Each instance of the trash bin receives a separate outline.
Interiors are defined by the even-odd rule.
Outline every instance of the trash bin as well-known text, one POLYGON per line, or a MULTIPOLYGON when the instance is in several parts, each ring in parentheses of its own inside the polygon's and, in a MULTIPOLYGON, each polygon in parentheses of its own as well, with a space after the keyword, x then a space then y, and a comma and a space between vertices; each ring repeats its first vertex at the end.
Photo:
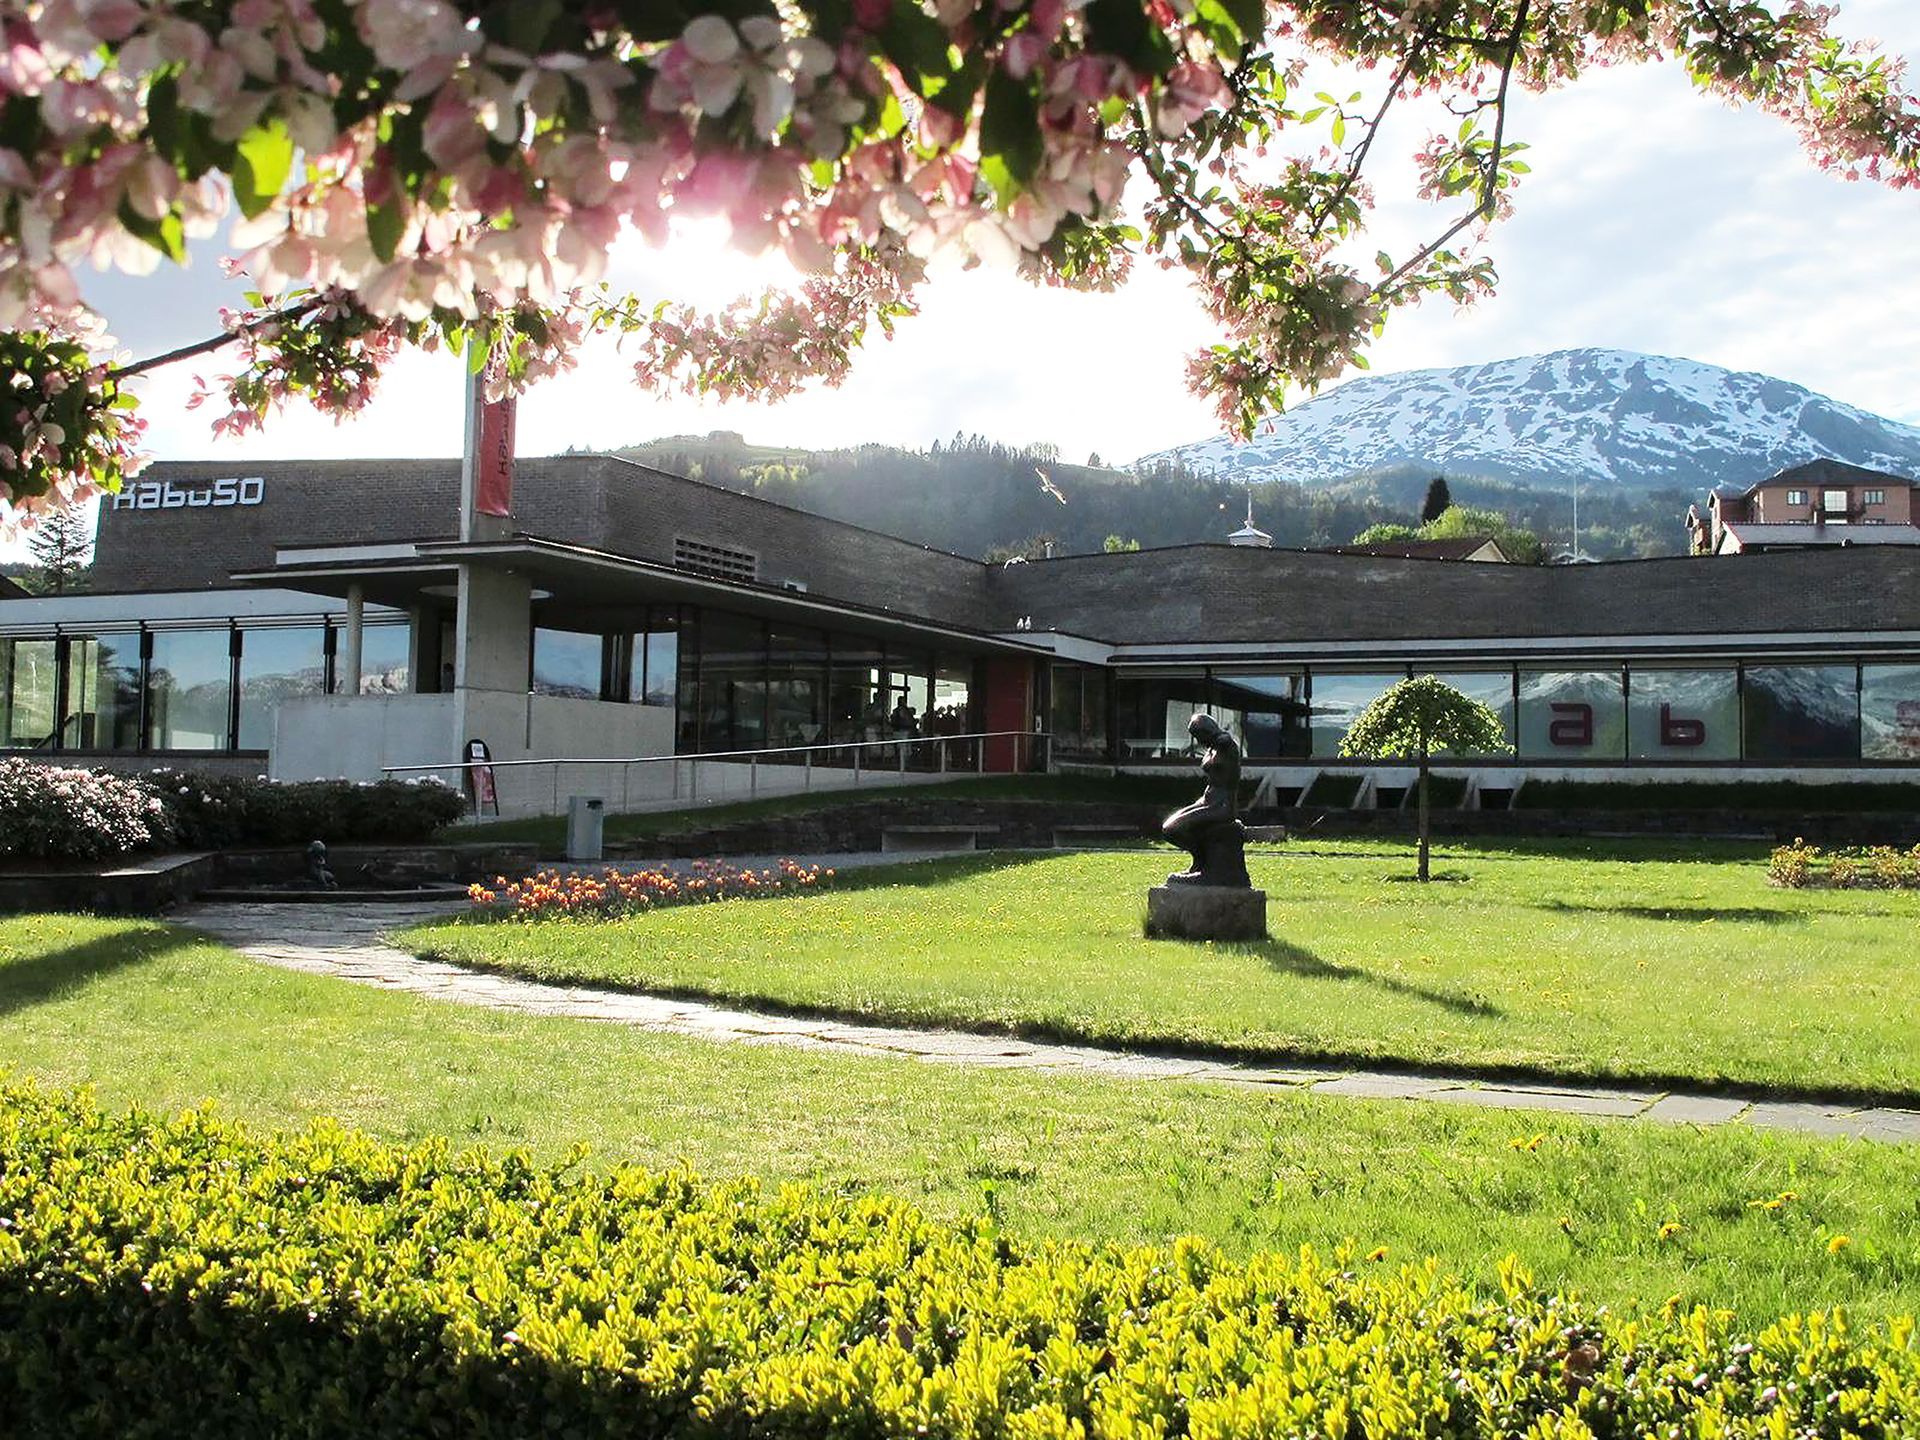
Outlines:
POLYGON ((605 803, 602 797, 577 795, 569 797, 566 845, 566 858, 570 861, 596 861, 602 859, 605 803))

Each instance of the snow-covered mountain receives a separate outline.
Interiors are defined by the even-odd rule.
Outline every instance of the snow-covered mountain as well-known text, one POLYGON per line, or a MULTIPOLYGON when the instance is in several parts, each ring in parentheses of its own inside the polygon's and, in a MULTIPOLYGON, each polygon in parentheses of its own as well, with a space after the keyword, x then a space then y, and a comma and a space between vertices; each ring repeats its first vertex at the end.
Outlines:
POLYGON ((1821 457, 1920 479, 1920 429, 1848 406, 1776 378, 1679 359, 1590 347, 1477 365, 1358 378, 1263 424, 1253 440, 1242 444, 1221 436, 1142 458, 1141 464, 1178 458, 1197 470, 1253 481, 1335 482, 1363 473, 1408 465, 1458 477, 1476 476, 1545 486, 1577 479, 1639 489, 1751 483, 1786 467, 1821 457))

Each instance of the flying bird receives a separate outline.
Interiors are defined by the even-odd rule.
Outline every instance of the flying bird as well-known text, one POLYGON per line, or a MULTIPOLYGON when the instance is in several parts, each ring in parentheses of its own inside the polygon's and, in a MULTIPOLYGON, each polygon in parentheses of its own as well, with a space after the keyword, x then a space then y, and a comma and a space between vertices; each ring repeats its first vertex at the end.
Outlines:
POLYGON ((1035 472, 1039 477, 1041 490, 1063 505, 1067 504, 1067 498, 1064 494, 1052 481, 1047 473, 1035 466, 1035 472))

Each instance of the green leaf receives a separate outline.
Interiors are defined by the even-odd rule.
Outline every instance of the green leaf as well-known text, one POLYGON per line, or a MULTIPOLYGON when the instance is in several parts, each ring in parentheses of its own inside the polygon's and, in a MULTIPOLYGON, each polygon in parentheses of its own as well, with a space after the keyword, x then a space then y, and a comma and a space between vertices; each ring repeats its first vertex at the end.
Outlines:
POLYGON ((1012 198, 1034 175, 1041 157, 1042 141, 1039 129, 1037 104, 1027 88, 1004 71, 997 68, 987 76, 980 134, 983 173, 1003 202, 1012 198))
POLYGON ((124 198, 117 209, 117 217, 128 231, 161 252, 174 262, 184 264, 187 259, 182 221, 177 213, 170 212, 155 222, 135 211, 124 198))
POLYGON ((392 260, 405 228, 405 214, 400 204, 369 202, 367 206, 367 224, 369 241, 377 257, 383 262, 392 260))
POLYGON ((291 173, 295 146, 284 122, 277 117, 271 117, 254 126, 239 141, 231 174, 236 201, 245 217, 252 218, 265 211, 285 185, 291 173))

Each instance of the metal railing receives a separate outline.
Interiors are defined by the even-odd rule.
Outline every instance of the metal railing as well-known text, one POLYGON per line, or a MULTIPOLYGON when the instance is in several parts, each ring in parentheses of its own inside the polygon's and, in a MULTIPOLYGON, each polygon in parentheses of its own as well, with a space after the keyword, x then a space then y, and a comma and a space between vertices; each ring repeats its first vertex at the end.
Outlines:
MULTIPOLYGON (((538 757, 481 762, 463 761, 381 766, 386 776, 469 772, 484 764, 495 772, 496 794, 501 790, 499 772, 532 772, 538 767, 550 767, 549 815, 561 813, 562 767, 620 767, 620 810, 633 809, 633 771, 643 767, 670 766, 667 793, 641 797, 664 808, 701 804, 700 766, 705 765, 745 766, 745 799, 759 798, 763 768, 785 776, 799 770, 800 785, 782 787, 777 793, 810 793, 815 787, 815 775, 847 778, 827 788, 861 788, 865 781, 884 774, 892 785, 911 775, 986 774, 991 742, 1011 748, 1011 756, 996 755, 996 770, 1026 771, 1037 757, 1041 770, 1051 766, 1051 734, 1043 731, 1002 730, 945 735, 909 736, 723 751, 631 757, 538 757)), ((740 796, 716 794, 707 803, 740 796)))

